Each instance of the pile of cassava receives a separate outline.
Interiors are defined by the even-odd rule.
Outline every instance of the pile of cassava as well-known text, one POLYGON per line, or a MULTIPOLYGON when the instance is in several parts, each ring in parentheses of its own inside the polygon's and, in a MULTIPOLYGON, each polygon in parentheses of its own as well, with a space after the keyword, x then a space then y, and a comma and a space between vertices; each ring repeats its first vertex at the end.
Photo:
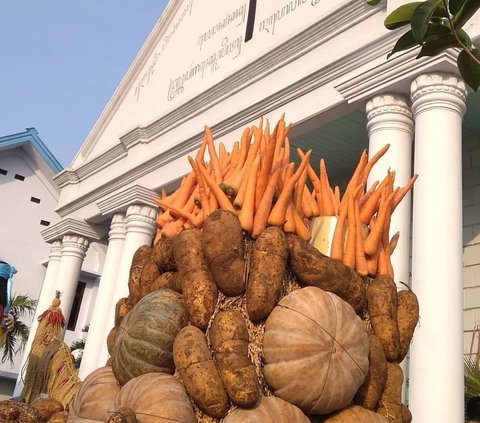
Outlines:
POLYGON ((189 422, 262 423, 323 422, 335 423, 382 422, 407 423, 413 418, 401 398, 403 375, 399 363, 405 358, 418 318, 418 302, 410 289, 397 292, 390 260, 399 234, 389 239, 390 215, 413 184, 415 176, 405 187, 394 189, 394 173, 390 171, 384 181, 365 188, 369 172, 389 146, 368 160, 365 152, 341 198, 338 187, 331 189, 322 159, 318 176, 309 163, 310 153, 298 152, 301 162, 296 171, 289 158, 288 129, 282 118, 272 132, 261 124, 245 130, 241 140, 229 154, 220 143, 218 154, 208 128, 196 159, 189 158, 193 171, 185 177, 177 191, 158 199, 160 210, 157 220, 158 231, 152 246, 140 246, 132 260, 129 282, 129 296, 118 301, 114 325, 107 340, 111 359, 84 380, 70 407, 69 422, 189 422), (328 257, 309 243, 311 220, 334 215, 336 223, 328 257), (205 164, 204 153, 208 147, 210 162, 205 164))

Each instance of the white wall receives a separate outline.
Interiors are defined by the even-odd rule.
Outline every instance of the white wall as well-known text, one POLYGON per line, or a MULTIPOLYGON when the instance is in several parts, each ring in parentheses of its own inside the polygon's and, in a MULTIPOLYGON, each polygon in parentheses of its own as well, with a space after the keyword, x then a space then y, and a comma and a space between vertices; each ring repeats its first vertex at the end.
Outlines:
MULTIPOLYGON (((0 210, 0 232, 1 236, 0 251, 0 258, 16 267, 18 272, 14 277, 12 293, 27 294, 36 300, 39 296, 46 268, 41 264, 48 259, 50 246, 43 241, 39 232, 47 226, 41 226, 40 221, 44 220, 53 224, 59 219, 54 210, 58 201, 55 192, 39 174, 37 169, 21 149, 17 149, 0 152, 0 168, 8 171, 7 175, 0 174, 0 196, 2 203, 0 210), (15 179, 15 173, 26 177, 23 181, 15 179), (30 201, 31 196, 40 199, 39 204, 30 201)), ((22 356, 17 355, 13 369, 8 363, 0 364, 0 371, 18 372, 22 356)), ((26 324, 30 325, 32 319, 27 317, 22 319, 26 324)))
MULTIPOLYGON (((480 324, 480 134, 464 140, 463 145, 463 225, 464 263, 463 275, 464 289, 464 350, 466 354, 470 352, 472 337, 472 332, 475 326, 480 324)), ((474 344, 474 352, 477 352, 478 342, 477 337, 474 344)))

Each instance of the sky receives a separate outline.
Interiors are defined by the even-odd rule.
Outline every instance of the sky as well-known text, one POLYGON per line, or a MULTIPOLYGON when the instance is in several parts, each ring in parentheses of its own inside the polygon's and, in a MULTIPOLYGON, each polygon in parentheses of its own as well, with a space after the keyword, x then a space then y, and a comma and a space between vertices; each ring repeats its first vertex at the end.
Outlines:
POLYGON ((0 0, 0 136, 23 132, 26 128, 35 127, 44 143, 64 168, 69 165, 109 100, 167 4, 169 0, 0 0))

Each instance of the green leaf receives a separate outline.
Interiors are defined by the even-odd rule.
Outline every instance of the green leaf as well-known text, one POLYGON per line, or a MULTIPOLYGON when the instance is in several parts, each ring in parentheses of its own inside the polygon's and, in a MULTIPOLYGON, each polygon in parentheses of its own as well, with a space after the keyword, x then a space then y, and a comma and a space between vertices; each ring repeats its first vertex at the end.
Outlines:
POLYGON ((388 59, 394 54, 398 52, 410 49, 418 45, 418 44, 413 37, 412 31, 410 29, 409 31, 402 35, 397 41, 391 52, 387 55, 387 59, 388 59))
POLYGON ((413 35, 418 43, 423 43, 426 34, 428 29, 431 22, 431 19, 435 12, 441 7, 443 7, 443 0, 428 0, 417 7, 413 12, 411 18, 411 24, 413 35))
MULTIPOLYGON (((461 75, 465 81, 473 90, 477 91, 480 85, 480 64, 469 55, 466 51, 462 50, 457 59, 457 64, 461 75)), ((476 57, 480 62, 480 50, 476 49, 471 50, 472 55, 476 57)))
POLYGON ((453 21, 454 26, 459 28, 463 26, 475 13, 480 7, 480 3, 479 0, 463 0, 463 4, 459 10, 454 14, 453 21))
POLYGON ((457 34, 457 35, 463 44, 464 45, 470 49, 471 49, 473 45, 470 37, 469 36, 463 29, 460 28, 455 30, 457 34))
POLYGON ((408 3, 399 7, 389 14, 385 20, 384 24, 387 29, 392 30, 399 28, 406 25, 410 22, 413 12, 422 2, 411 2, 413 3, 408 3))
POLYGON ((421 57, 428 56, 432 57, 437 55, 447 49, 453 47, 457 46, 457 42, 455 37, 451 34, 443 34, 441 35, 434 35, 430 37, 427 37, 418 55, 417 54, 417 59, 421 57))
POLYGON ((449 10, 452 15, 455 15, 461 8, 465 0, 449 0, 448 4, 449 10))
POLYGON ((367 0, 367 4, 374 6, 380 3, 383 0, 367 0))

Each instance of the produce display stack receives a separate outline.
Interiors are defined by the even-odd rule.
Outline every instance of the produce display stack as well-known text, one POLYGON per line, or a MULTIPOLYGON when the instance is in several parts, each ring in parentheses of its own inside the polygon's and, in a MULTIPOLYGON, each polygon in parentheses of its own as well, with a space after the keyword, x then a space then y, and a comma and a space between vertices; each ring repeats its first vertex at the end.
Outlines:
POLYGON ((301 161, 297 168, 290 161, 289 128, 282 117, 273 129, 262 122, 246 130, 229 153, 221 142, 217 147, 207 126, 202 145, 195 157, 189 157, 192 169, 174 193, 160 195, 157 223, 158 230, 153 245, 139 247, 132 260, 129 282, 129 296, 118 301, 114 325, 107 340, 111 359, 84 380, 70 407, 70 422, 250 422, 254 423, 311 422, 410 422, 413 418, 401 400, 403 376, 399 363, 405 358, 418 318, 418 303, 411 289, 397 292, 390 258, 400 234, 390 237, 390 218, 399 202, 412 187, 416 176, 404 187, 394 188, 395 172, 389 171, 384 180, 365 189, 370 170, 388 149, 388 145, 368 161, 365 151, 342 195, 338 187, 331 188, 324 160, 320 161, 318 174, 310 162, 311 152, 297 151, 301 161), (323 219, 333 222, 331 243, 323 254, 312 244, 310 227, 323 219), (204 157, 208 149, 209 163, 204 157))

